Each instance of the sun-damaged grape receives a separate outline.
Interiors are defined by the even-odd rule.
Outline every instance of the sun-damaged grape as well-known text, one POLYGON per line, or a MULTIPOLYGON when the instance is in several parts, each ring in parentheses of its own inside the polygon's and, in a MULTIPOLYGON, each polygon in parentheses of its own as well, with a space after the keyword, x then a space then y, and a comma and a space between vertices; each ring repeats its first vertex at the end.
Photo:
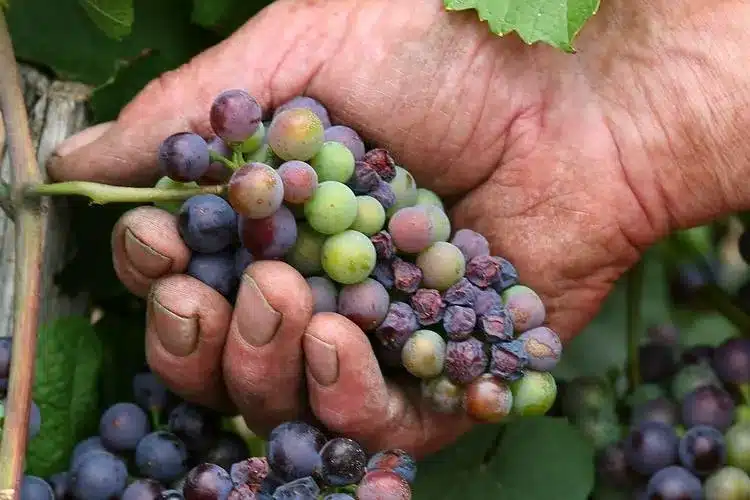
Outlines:
POLYGON ((121 500, 154 500, 159 499, 161 494, 165 491, 165 487, 159 482, 152 479, 137 479, 128 485, 128 486, 123 492, 121 500))
POLYGON ((687 395, 682 402, 682 423, 688 428, 700 425, 710 426, 722 431, 728 429, 734 420, 735 412, 735 404, 730 394, 723 389, 711 386, 705 386, 695 390, 687 395))
POLYGON ((721 380, 726 383, 735 384, 750 384, 750 338, 731 338, 720 345, 714 352, 712 367, 721 380))
POLYGON ((376 172, 367 164, 361 161, 356 161, 353 172, 348 182, 349 187, 357 194, 368 194, 378 186, 382 181, 376 172))
POLYGON ((379 180, 376 186, 370 191, 367 194, 379 201, 386 211, 387 216, 392 215, 387 211, 390 209, 396 204, 396 195, 391 185, 381 180, 379 180))
POLYGON ((628 463, 635 471, 645 475, 649 475, 676 463, 679 441, 674 429, 660 422, 645 422, 631 430, 625 440, 625 450, 628 463))
POLYGON ((183 182, 196 181, 206 173, 209 167, 209 152, 208 145, 202 137, 194 133, 186 132, 180 132, 167 137, 159 146, 158 157, 162 175, 166 176, 176 181, 183 182))
POLYGON ((523 342, 525 350, 529 359, 529 367, 534 370, 541 371, 550 371, 557 365, 561 358, 563 349, 561 341, 557 333, 547 327, 540 326, 526 331, 517 338, 523 342))
POLYGON ((195 278, 217 291, 229 300, 235 292, 238 285, 239 277, 236 271, 236 252, 231 249, 226 249, 219 252, 209 254, 193 253, 189 262, 186 274, 195 278))
POLYGON ((733 467, 724 467, 713 474, 706 480, 703 486, 705 495, 705 500, 744 500, 750 498, 750 476, 740 469, 733 467))
POLYGON ((367 152, 361 160, 366 163, 377 172, 381 179, 386 182, 392 182, 398 175, 398 170, 400 167, 396 166, 395 161, 387 150, 380 148, 376 148, 367 152))
POLYGON ((465 266, 464 256, 456 246, 446 242, 436 242, 418 255, 416 263, 423 272, 423 282, 425 287, 436 289, 440 291, 445 291, 457 282, 464 276, 465 266))
POLYGON ((395 282, 395 278, 391 261, 377 261, 377 262, 370 275, 374 279, 383 285, 387 290, 391 290, 394 286, 395 282))
POLYGON ((369 238, 360 232, 349 230, 327 238, 323 246, 321 257, 322 267, 331 279, 341 284, 353 284, 358 283, 366 279, 375 267, 376 259, 375 249, 369 238))
POLYGON ((493 312, 499 312, 505 310, 500 294, 491 288, 480 289, 475 287, 476 291, 476 297, 474 301, 473 308, 478 317, 493 312))
POLYGON ((546 311, 540 297, 530 288, 523 285, 515 285, 505 290, 501 295, 507 310, 510 315, 513 322, 515 333, 521 333, 540 326, 544 323, 546 311))
POLYGON ((324 129, 320 120, 312 111, 302 108, 290 108, 275 115, 268 129, 267 136, 268 143, 275 154, 285 161, 294 160, 308 161, 319 151, 323 143, 324 135, 324 129))
POLYGON ((317 172, 308 164, 302 161, 293 160, 284 163, 279 167, 277 172, 282 182, 283 188, 283 200, 288 203, 293 204, 303 204, 311 199, 318 185, 319 180, 317 172))
POLYGON ((323 245, 328 236, 317 232, 309 226, 309 224, 303 222, 298 224, 297 229, 297 238, 293 245, 284 257, 286 261, 304 276, 309 276, 321 273, 322 269, 321 258, 323 245))
POLYGON ((268 437, 267 456, 270 469, 281 479, 285 481, 291 481, 309 476, 321 468, 321 459, 319 452, 326 442, 324 435, 316 428, 304 422, 294 421, 283 423, 274 428, 268 437))
POLYGON ((258 219, 268 217, 278 210, 284 200, 284 187, 281 177, 272 167, 262 163, 249 163, 235 171, 228 184, 228 200, 234 210, 242 216, 253 219, 258 219))
POLYGON ((741 422, 735 424, 726 431, 725 435, 725 439, 727 447, 727 463, 732 466, 739 468, 750 474, 750 422, 741 422))
POLYGON ((344 486, 358 483, 364 475, 367 462, 367 457, 364 451, 359 444, 348 438, 339 437, 330 440, 324 445, 320 451, 320 455, 322 463, 320 476, 326 484, 333 486, 344 486))
POLYGON ((316 154, 310 160, 310 164, 316 171, 321 182, 330 181, 335 181, 343 183, 347 183, 351 178, 355 168, 355 159, 351 151, 342 143, 329 141, 331 142, 324 142, 316 154))
POLYGON ((255 259, 272 259, 282 257, 291 249, 297 239, 298 234, 296 220, 290 210, 286 206, 282 206, 269 217, 258 219, 241 218, 239 222, 239 234, 243 246, 249 250, 255 259))
POLYGON ((424 188, 417 188, 417 198, 416 205, 430 207, 434 207, 444 211, 445 209, 444 205, 440 197, 432 191, 424 188))
POLYGON ((445 309, 445 305, 441 296, 437 290, 420 288, 410 298, 410 304, 416 315, 421 326, 429 326, 438 323, 442 320, 445 309))
POLYGON ((356 219, 358 211, 358 204, 355 194, 344 184, 333 181, 327 181, 320 184, 310 200, 304 204, 304 213, 311 227, 322 234, 331 235, 340 233, 348 229, 356 219))
POLYGON ((411 500, 412 496, 409 483, 396 473, 391 471, 381 469, 377 469, 367 473, 359 484, 356 491, 356 498, 359 500, 411 500))
POLYGON ((478 232, 468 229, 459 229, 454 235, 451 242, 454 245, 462 252, 467 262, 478 256, 489 256, 490 254, 489 243, 485 237, 478 232))
POLYGON ((70 482, 70 490, 75 498, 83 498, 95 500, 106 500, 120 496, 126 487, 128 474, 125 462, 120 458, 108 452, 98 451, 85 454, 77 468, 71 471, 70 482))
POLYGON ((375 335, 378 340, 386 349, 399 353, 410 336, 419 329, 419 325, 416 315, 410 306, 403 302, 391 302, 385 318, 375 331, 375 335))
POLYGON ((447 414, 455 413, 462 407, 464 391, 463 387, 453 382, 444 375, 432 379, 422 381, 421 388, 421 396, 430 406, 434 411, 447 414))
POLYGON ((262 109, 256 100, 243 89, 229 89, 219 94, 214 100, 210 109, 209 116, 211 127, 218 136, 228 143, 242 142, 254 134, 261 122, 262 114, 262 109))
POLYGON ((414 293, 420 286, 423 276, 421 269, 413 263, 405 261, 397 257, 392 260, 391 266, 393 271, 394 281, 394 286, 396 289, 408 294, 414 293))
POLYGON ((340 125, 336 125, 334 126, 330 126, 325 129, 324 136, 325 141, 332 141, 340 143, 347 147, 354 157, 357 162, 363 159, 365 154, 365 147, 362 140, 356 131, 348 127, 340 125))
POLYGON ((511 391, 513 395, 513 401, 512 414, 522 416, 538 416, 545 415, 552 407, 557 396, 557 386, 553 375, 547 372, 530 371, 525 372, 524 376, 514 381, 510 385, 511 391))
POLYGON ((417 463, 415 459, 405 451, 401 449, 391 449, 389 450, 381 451, 374 454, 369 460, 366 468, 367 472, 378 470, 387 470, 395 473, 410 484, 413 484, 416 478, 417 468, 417 463))
POLYGON ((650 479, 647 486, 646 498, 651 499, 678 500, 703 500, 703 490, 700 480, 692 474, 685 468, 673 465, 662 469, 655 473, 650 479))
POLYGON ((134 403, 117 403, 106 410, 100 418, 99 431, 103 445, 111 451, 130 451, 134 450, 139 440, 149 432, 149 423, 146 412, 134 403))
POLYGON ((450 305, 473 307, 477 296, 480 290, 466 278, 464 276, 444 292, 443 297, 446 303, 450 305))
POLYGON ((418 330, 411 335, 404 345, 401 352, 403 366, 410 373, 416 377, 424 379, 432 378, 438 376, 443 370, 446 348, 446 344, 442 337, 437 333, 431 330, 418 330))
POLYGON ((448 378, 452 381, 459 384, 467 384, 473 381, 483 373, 489 364, 489 358, 484 349, 484 343, 472 337, 463 341, 448 341, 445 354, 444 371, 448 378))
MULTIPOLYGON (((179 182, 165 176, 160 178, 154 186, 156 189, 171 190, 177 190, 187 188, 194 188, 198 187, 198 184, 194 182, 179 182)), ((179 212, 183 202, 177 201, 161 201, 157 202, 153 202, 153 206, 174 214, 179 212)))
POLYGON ((295 108, 301 108, 310 110, 317 116, 324 128, 329 128, 331 125, 329 114, 325 106, 317 100, 308 96, 297 96, 282 104, 274 110, 274 116, 275 116, 284 111, 295 108))
MULTIPOLYGON (((402 208, 413 206, 417 200, 417 186, 412 174, 405 169, 399 166, 395 166, 395 176, 389 183, 395 195, 395 203, 389 208, 387 208, 387 215, 390 217, 402 208)), ((378 169, 374 167, 377 172, 381 175, 381 178, 385 179, 378 169)), ((374 164, 370 163, 371 167, 374 164)))
POLYGON ((460 341, 469 338, 474 330, 476 323, 476 315, 473 309, 468 307, 451 305, 446 308, 443 319, 443 326, 449 338, 455 341, 460 341))
POLYGON ((466 266, 466 276, 474 285, 485 288, 491 285, 497 281, 500 277, 501 261, 499 257, 487 256, 482 255, 475 257, 469 261, 466 266))
POLYGON ((376 199, 370 196, 362 195, 364 196, 357 196, 358 211, 355 219, 351 226, 351 229, 358 231, 368 236, 372 236, 380 231, 384 226, 386 217, 384 208, 376 199))
POLYGON ((724 438, 721 432, 712 427, 699 425, 689 429, 680 441, 678 449, 679 459, 683 466, 698 476, 707 476, 725 465, 727 452, 724 438))
POLYGON ((525 351, 523 342, 517 340, 509 342, 503 342, 492 344, 490 348, 490 361, 489 372, 497 378, 509 382, 517 380, 523 376, 525 368, 528 366, 528 355, 525 351))
POLYGON ((384 319, 388 311, 390 300, 387 290, 376 280, 368 278, 360 283, 343 286, 338 297, 338 313, 346 317, 356 324, 364 331, 368 331, 377 327, 384 319))
POLYGON ((177 216, 178 231, 185 244, 193 251, 204 253, 212 253, 222 250, 231 244, 237 238, 237 215, 228 202, 221 197, 211 194, 193 196, 184 202, 177 216))
POLYGON ((507 384, 491 375, 485 374, 474 380, 466 387, 464 398, 464 409, 469 416, 480 422, 493 423, 497 423, 509 415, 513 406, 513 395, 507 384))
POLYGON ((507 289, 519 284, 519 277, 518 272, 513 264, 512 264, 507 260, 500 257, 496 257, 500 263, 500 271, 498 277, 491 286, 499 293, 503 293, 507 289))
POLYGON ((226 500, 233 486, 229 473, 221 467, 217 465, 208 463, 203 463, 190 470, 186 476, 183 488, 183 493, 186 498, 191 499, 207 499, 226 500))
POLYGON ((262 483, 268 478, 270 469, 266 457, 251 457, 235 463, 230 466, 230 476, 232 481, 235 486, 245 484, 256 490, 260 488, 262 483))
POLYGON ((381 231, 371 236, 371 240, 376 250, 377 258, 380 260, 391 260, 395 254, 395 247, 391 235, 386 231, 381 231))

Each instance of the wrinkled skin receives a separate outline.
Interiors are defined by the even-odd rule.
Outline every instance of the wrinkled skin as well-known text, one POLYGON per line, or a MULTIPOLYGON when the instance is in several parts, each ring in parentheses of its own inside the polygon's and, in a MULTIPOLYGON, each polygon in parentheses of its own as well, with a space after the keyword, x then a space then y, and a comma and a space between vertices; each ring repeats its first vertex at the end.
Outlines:
MULTIPOLYGON (((451 213, 457 227, 472 227, 489 237, 493 251, 514 261, 526 283, 538 290, 548 307, 550 325, 569 341, 594 315, 616 279, 638 260, 640 252, 673 229, 694 225, 748 205, 750 186, 741 180, 750 152, 745 136, 749 119, 750 4, 742 1, 675 0, 608 0, 575 42, 579 54, 567 55, 546 46, 527 46, 514 36, 495 38, 472 12, 445 13, 439 0, 279 1, 258 15, 231 38, 148 85, 113 124, 100 125, 65 143, 48 166, 55 179, 86 179, 118 184, 146 184, 156 180, 156 147, 166 135, 187 129, 209 136, 208 111, 213 96, 229 87, 245 87, 268 109, 302 93, 318 98, 331 110, 333 121, 355 127, 368 139, 391 150, 421 184, 456 202, 451 213)), ((472 426, 466 418, 438 416, 424 409, 409 389, 384 380, 364 334, 345 318, 328 312, 311 316, 311 295, 302 277, 284 263, 260 262, 247 269, 235 311, 219 294, 184 274, 190 253, 178 237, 173 216, 148 206, 125 214, 113 231, 114 264, 119 276, 132 292, 148 299, 147 356, 152 367, 179 394, 199 403, 240 410, 253 429, 263 432, 283 420, 306 417, 361 442, 371 450, 400 446, 420 456, 445 446, 472 426)))

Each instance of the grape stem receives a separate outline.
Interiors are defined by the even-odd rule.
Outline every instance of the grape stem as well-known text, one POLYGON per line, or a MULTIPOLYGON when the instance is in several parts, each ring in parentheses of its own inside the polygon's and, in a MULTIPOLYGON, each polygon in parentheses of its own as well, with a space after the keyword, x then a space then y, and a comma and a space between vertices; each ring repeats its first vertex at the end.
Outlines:
POLYGON ((4 182, 0 182, 0 208, 6 215, 10 219, 15 221, 15 211, 12 203, 11 196, 11 189, 9 185, 4 182))
POLYGON ((173 201, 182 201, 196 195, 207 194, 223 195, 226 190, 226 185, 216 185, 195 187, 173 188, 141 188, 109 185, 84 181, 70 181, 65 182, 46 184, 32 184, 25 187, 24 194, 26 198, 37 198, 43 196, 64 196, 75 195, 89 197, 94 204, 121 203, 139 203, 173 201))
POLYGON ((641 335, 641 305, 644 277, 643 263, 641 260, 631 269, 626 279, 626 283, 627 337, 627 365, 628 387, 632 393, 640 384, 640 370, 639 347, 641 335))
POLYGON ((25 462, 32 385, 35 361, 40 302, 40 276, 43 262, 45 213, 40 200, 25 200, 22 196, 22 186, 43 183, 30 135, 29 123, 21 88, 18 69, 4 13, 0 8, 0 106, 4 118, 12 169, 12 181, 10 190, 10 199, 15 216, 15 255, 13 333, 12 360, 0 450, 0 500, 10 500, 17 497, 25 462))
POLYGON ((209 157, 212 163, 213 162, 217 161, 222 163, 229 168, 233 170, 237 170, 239 168, 237 164, 220 154, 214 151, 209 151, 209 157))

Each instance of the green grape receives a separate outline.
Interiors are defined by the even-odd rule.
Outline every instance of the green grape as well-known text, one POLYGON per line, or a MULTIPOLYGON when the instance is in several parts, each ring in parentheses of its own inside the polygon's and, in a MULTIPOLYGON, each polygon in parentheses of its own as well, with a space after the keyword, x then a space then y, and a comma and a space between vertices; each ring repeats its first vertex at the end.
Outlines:
POLYGON ((323 245, 321 259, 323 269, 332 280, 345 285, 358 283, 364 281, 374 269, 376 262, 376 253, 374 245, 368 237, 360 232, 352 230, 347 230, 326 239, 323 245))
MULTIPOLYGON (((160 189, 166 189, 197 188, 198 184, 193 181, 184 183, 172 180, 171 178, 165 176, 158 180, 154 187, 160 189)), ((154 206, 161 209, 174 214, 178 213, 183 203, 182 201, 163 201, 159 202, 153 202, 154 206)))
POLYGON ((444 205, 442 201, 439 196, 432 191, 428 190, 424 188, 417 188, 417 196, 416 205, 427 206, 433 206, 438 208, 443 211, 445 210, 444 205))
POLYGON ((594 417, 604 414, 608 415, 615 412, 616 398, 613 389, 605 379, 592 376, 581 376, 570 381, 567 385, 561 401, 563 415, 573 420, 594 417))
POLYGON ((595 450, 601 450, 605 448, 609 445, 615 443, 621 439, 622 429, 618 423, 616 414, 613 412, 610 414, 605 414, 594 416, 586 416, 575 421, 574 424, 592 444, 595 450))
POLYGON ((264 143, 255 151, 251 154, 245 157, 247 162, 257 162, 266 164, 274 168, 278 168, 283 162, 273 151, 267 143, 264 143))
POLYGON ((528 370, 523 377, 511 383, 510 387, 513 394, 513 404, 512 413, 521 416, 540 416, 546 414, 552 407, 555 401, 557 394, 557 386, 554 378, 551 373, 534 371, 528 370))
POLYGON ((627 396, 626 401, 629 406, 633 407, 637 407, 656 399, 667 396, 666 391, 660 386, 656 384, 641 384, 629 395, 627 396))
POLYGON ((399 166, 395 166, 396 174, 393 180, 389 183, 395 195, 396 201, 386 212, 388 217, 392 216, 396 212, 402 208, 415 205, 417 200, 417 185, 412 175, 405 169, 399 166))
POLYGON ((419 254, 416 260, 416 265, 423 271, 423 286, 426 288, 432 288, 441 291, 445 291, 458 281, 464 276, 465 268, 465 259, 463 253, 455 246, 449 243, 440 241, 435 243, 419 254))
POLYGON ((361 196, 357 196, 358 209, 356 218, 353 224, 351 225, 351 229, 361 232, 367 236, 371 236, 383 229, 385 222, 385 211, 382 205, 374 198, 370 196, 365 195, 361 196))
POLYGON ((464 394, 464 390, 462 386, 455 384, 449 379, 444 374, 436 378, 428 380, 423 380, 421 386, 421 394, 423 399, 425 399, 433 410, 439 413, 449 414, 456 413, 462 406, 464 394))
POLYGON ((317 154, 310 160, 310 164, 316 171, 321 182, 326 181, 335 181, 345 183, 350 179, 354 171, 355 163, 355 159, 351 151, 344 144, 337 142, 330 141, 324 142, 317 154))
POLYGON ((275 154, 285 161, 294 160, 307 161, 317 153, 323 144, 324 136, 324 128, 318 116, 308 109, 302 108, 293 108, 281 112, 275 115, 268 129, 267 137, 268 143, 275 154))
POLYGON ((741 422, 736 424, 728 429, 725 434, 725 439, 727 447, 727 463, 732 466, 737 467, 750 474, 750 423, 741 422))
POLYGON ((435 206, 428 206, 427 208, 428 216, 432 223, 433 231, 433 242, 442 241, 448 241, 451 234, 451 225, 450 220, 443 210, 435 206))
POLYGON ((414 332, 404 345, 401 352, 402 364, 407 371, 418 378, 426 379, 438 376, 443 370, 445 355, 446 344, 443 338, 437 333, 431 330, 424 329, 414 332))
POLYGON ((735 467, 728 466, 721 469, 709 476, 704 485, 705 500, 746 500, 750 499, 750 478, 746 472, 735 467))
POLYGON ((264 143, 266 131, 265 127, 261 121, 253 135, 237 145, 237 149, 241 152, 247 154, 256 152, 264 143))
POLYGON ((320 274, 322 270, 321 260, 322 248, 327 237, 311 228, 308 223, 302 223, 298 225, 298 232, 297 239, 295 243, 286 255, 286 261, 292 266, 305 276, 310 276, 320 274))
POLYGON ((328 235, 340 233, 350 227, 357 217, 358 211, 358 203, 355 195, 351 189, 342 183, 334 181, 327 181, 320 184, 310 200, 304 204, 304 213, 311 227, 321 233, 328 235))
POLYGON ((695 364, 685 366, 679 370, 672 380, 671 390, 673 399, 677 401, 682 401, 686 395, 703 386, 707 386, 722 387, 721 383, 711 367, 705 364, 695 364))

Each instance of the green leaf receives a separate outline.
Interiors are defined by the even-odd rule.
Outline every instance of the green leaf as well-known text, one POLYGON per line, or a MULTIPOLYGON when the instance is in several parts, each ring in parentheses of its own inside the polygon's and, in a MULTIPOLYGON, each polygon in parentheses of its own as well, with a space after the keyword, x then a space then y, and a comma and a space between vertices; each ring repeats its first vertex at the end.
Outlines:
POLYGON ((572 42, 587 20, 598 11, 600 0, 444 0, 445 9, 454 11, 475 9, 482 21, 487 21, 492 32, 501 36, 514 31, 527 43, 543 42, 568 52, 574 52, 572 42))
POLYGON ((42 420, 40 433, 30 441, 27 454, 28 473, 43 477, 67 469, 69 456, 76 442, 96 433, 99 419, 99 400, 97 386, 102 360, 102 347, 94 329, 85 317, 66 317, 39 328, 38 344, 33 391, 33 398, 40 409, 42 420))
POLYGON ((191 18, 192 22, 201 26, 209 28, 214 26, 219 23, 228 10, 233 0, 193 0, 193 8, 191 18))
POLYGON ((134 18, 133 0, 78 0, 93 22, 109 37, 118 40, 130 34, 134 18))

